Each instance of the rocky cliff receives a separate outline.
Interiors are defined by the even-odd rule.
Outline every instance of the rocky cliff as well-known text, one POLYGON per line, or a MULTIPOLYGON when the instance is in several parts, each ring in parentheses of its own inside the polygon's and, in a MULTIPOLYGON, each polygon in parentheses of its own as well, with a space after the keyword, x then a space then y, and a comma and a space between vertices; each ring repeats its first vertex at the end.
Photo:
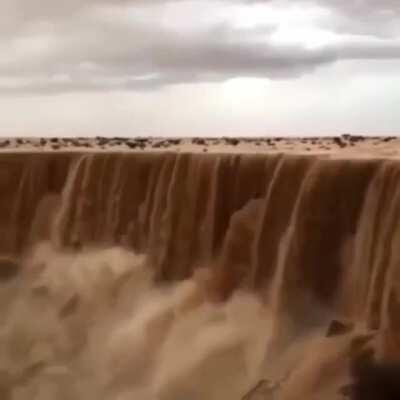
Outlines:
POLYGON ((341 159, 316 156, 235 154, 131 153, 48 153, 4 153, 0 155, 0 255, 19 257, 34 244, 42 240, 51 240, 56 246, 64 248, 121 244, 148 255, 159 280, 180 280, 190 276, 197 267, 208 266, 213 270, 213 293, 220 299, 228 298, 234 289, 241 287, 259 292, 294 331, 301 331, 310 326, 317 326, 334 315, 380 331, 383 345, 381 350, 386 357, 400 357, 400 161, 394 160, 341 159))

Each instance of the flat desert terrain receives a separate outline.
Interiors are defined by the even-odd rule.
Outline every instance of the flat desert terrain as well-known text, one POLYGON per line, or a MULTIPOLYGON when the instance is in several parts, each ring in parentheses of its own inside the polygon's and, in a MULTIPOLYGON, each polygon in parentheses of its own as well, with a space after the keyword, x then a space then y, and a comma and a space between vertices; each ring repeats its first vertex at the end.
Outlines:
POLYGON ((0 152, 29 152, 36 151, 41 152, 45 151, 92 152, 158 152, 162 151, 190 153, 266 153, 307 154, 316 154, 334 156, 352 157, 395 158, 400 155, 400 137, 390 136, 360 136, 345 134, 340 136, 312 137, 277 137, 255 138, 195 138, 126 138, 122 137, 108 138, 101 137, 89 138, 4 138, 0 139, 0 152))

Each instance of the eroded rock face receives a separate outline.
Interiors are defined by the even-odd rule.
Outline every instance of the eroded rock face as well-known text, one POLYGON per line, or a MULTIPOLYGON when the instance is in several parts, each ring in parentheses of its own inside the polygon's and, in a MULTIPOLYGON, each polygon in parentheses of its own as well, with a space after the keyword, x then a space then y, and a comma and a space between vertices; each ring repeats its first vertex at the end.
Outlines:
MULTIPOLYGON (((214 275, 213 289, 218 299, 226 299, 237 288, 242 287, 266 294, 275 314, 284 316, 282 323, 287 331, 296 332, 307 327, 325 326, 334 314, 385 333, 381 338, 387 354, 400 354, 398 329, 400 268, 397 261, 400 254, 400 164, 398 160, 331 159, 314 156, 234 154, 116 153, 0 154, 0 254, 20 255, 36 242, 46 239, 63 248, 80 248, 90 245, 108 245, 121 244, 147 254, 159 280, 180 280, 192 275, 194 268, 211 265, 214 275), (309 311, 317 308, 321 311, 317 313, 309 311)), ((3 271, 6 279, 12 268, 5 267, 3 271)))

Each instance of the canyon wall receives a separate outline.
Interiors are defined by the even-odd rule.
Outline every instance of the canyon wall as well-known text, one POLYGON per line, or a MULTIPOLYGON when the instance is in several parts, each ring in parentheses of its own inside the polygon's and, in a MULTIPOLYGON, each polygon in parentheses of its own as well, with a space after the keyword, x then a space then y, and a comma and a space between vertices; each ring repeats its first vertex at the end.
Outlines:
POLYGON ((89 246, 107 246, 119 244, 147 254, 159 280, 180 280, 190 276, 197 267, 210 267, 214 274, 212 292, 220 299, 226 299, 236 288, 246 288, 261 294, 296 332, 320 324, 332 317, 346 318, 380 332, 384 343, 383 351, 387 357, 400 358, 400 224, 400 162, 395 160, 337 159, 315 156, 274 155, 182 154, 166 153, 35 153, 0 154, 0 255, 19 258, 38 241, 51 240, 56 247, 76 249, 89 246))

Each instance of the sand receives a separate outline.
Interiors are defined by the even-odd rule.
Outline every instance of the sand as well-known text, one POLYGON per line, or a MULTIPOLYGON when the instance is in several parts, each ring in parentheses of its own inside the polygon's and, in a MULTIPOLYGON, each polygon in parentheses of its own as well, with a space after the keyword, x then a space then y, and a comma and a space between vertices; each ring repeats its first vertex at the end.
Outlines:
POLYGON ((108 138, 101 137, 89 138, 3 138, 0 142, 0 152, 127 152, 151 152, 206 153, 229 153, 272 154, 276 153, 295 154, 309 154, 334 157, 365 158, 397 158, 400 154, 400 137, 388 136, 372 136, 366 137, 346 134, 338 137, 275 137, 253 138, 148 138, 141 137, 131 138, 122 137, 108 138))

